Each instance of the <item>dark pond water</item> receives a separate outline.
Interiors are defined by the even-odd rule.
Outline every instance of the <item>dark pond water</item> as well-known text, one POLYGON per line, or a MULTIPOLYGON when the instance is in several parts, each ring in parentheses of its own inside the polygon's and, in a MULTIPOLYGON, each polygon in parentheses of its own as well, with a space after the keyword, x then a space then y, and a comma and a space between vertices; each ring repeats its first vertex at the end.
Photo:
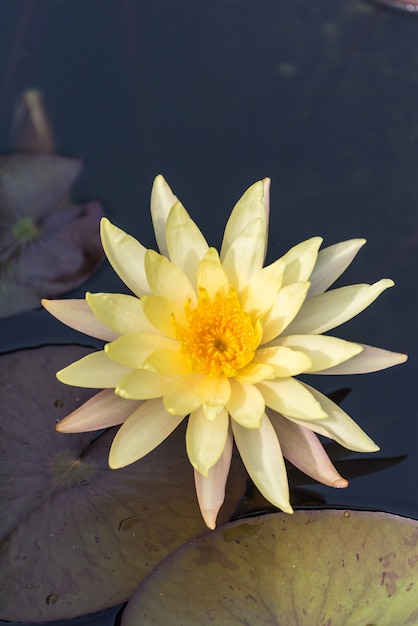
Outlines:
MULTIPOLYGON (((152 178, 161 171, 212 243, 218 246, 228 212, 241 193, 253 182, 265 176, 272 177, 272 204, 268 261, 272 261, 296 243, 314 235, 323 235, 326 245, 354 237, 367 237, 368 243, 344 276, 344 284, 374 281, 382 277, 393 278, 397 286, 384 294, 375 305, 341 328, 339 336, 410 354, 408 363, 388 371, 363 376, 315 378, 314 384, 327 393, 349 385, 351 391, 343 406, 382 448, 363 468, 366 475, 352 479, 349 489, 337 492, 318 486, 314 489, 328 504, 388 511, 417 518, 418 426, 416 400, 418 225, 418 17, 356 0, 292 0, 227 0, 207 2, 151 0, 1 0, 0 13, 0 150, 10 151, 10 122, 17 97, 30 86, 41 89, 51 116, 60 153, 85 157, 83 172, 74 190, 77 199, 100 197, 110 219, 151 247, 154 242, 148 208, 152 178), (372 472, 374 459, 405 456, 404 460, 383 471, 372 472)), ((53 320, 46 312, 38 310, 0 320, 1 352, 48 343, 79 342, 81 337, 53 320)), ((85 291, 119 291, 120 283, 107 264, 70 296, 83 297, 85 291)), ((86 624, 112 624, 114 614, 86 624)))

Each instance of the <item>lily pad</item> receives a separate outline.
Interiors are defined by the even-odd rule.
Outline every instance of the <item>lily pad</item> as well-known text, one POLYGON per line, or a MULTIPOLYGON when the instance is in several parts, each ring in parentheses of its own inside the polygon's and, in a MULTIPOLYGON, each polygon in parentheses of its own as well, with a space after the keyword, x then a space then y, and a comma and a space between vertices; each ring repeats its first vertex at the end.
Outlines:
MULTIPOLYGON (((37 349, 14 352, 0 357, 0 531, 0 619, 23 621, 54 620, 73 617, 113 606, 128 599, 141 580, 169 553, 205 530, 196 499, 192 470, 185 453, 184 430, 179 429, 153 452, 140 461, 121 470, 110 470, 107 461, 110 444, 116 429, 100 433, 63 435, 54 431, 55 422, 84 402, 94 392, 65 386, 55 379, 54 373, 68 363, 83 356, 92 350, 74 346, 50 346, 37 349)), ((233 461, 226 502, 220 514, 220 524, 228 520, 245 489, 245 476, 241 464, 233 461)))
POLYGON ((55 297, 81 284, 97 267, 104 257, 99 235, 99 220, 104 215, 100 204, 95 201, 79 206, 72 205, 68 200, 70 187, 80 171, 82 161, 55 155, 39 154, 18 154, 0 157, 0 318, 5 316, 38 307, 41 297, 55 297))
POLYGON ((122 619, 122 626, 181 624, 185 626, 217 624, 263 626, 320 626, 411 626, 418 623, 418 521, 387 514, 358 511, 327 510, 317 511, 297 511, 293 516, 279 513, 238 521, 224 526, 211 533, 195 539, 162 562, 141 585, 128 604, 122 619))

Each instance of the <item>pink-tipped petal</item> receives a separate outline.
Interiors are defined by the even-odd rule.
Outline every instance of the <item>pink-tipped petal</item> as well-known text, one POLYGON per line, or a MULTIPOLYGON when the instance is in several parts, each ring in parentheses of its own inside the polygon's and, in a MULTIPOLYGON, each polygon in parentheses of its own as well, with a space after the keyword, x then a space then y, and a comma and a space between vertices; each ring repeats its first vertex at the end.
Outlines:
POLYGON ((281 446, 283 454, 290 462, 305 474, 326 485, 340 488, 348 486, 348 481, 341 477, 332 463, 315 433, 308 429, 285 418, 278 413, 267 409, 266 411, 278 436, 281 446))
POLYGON ((203 518, 208 528, 213 529, 216 527, 216 521, 218 513, 225 499, 225 487, 230 467, 232 455, 233 440, 231 430, 229 429, 224 449, 216 464, 210 469, 206 477, 195 470, 194 472, 196 492, 199 505, 203 518))
POLYGON ((42 299, 41 303, 45 309, 57 319, 73 329, 93 337, 106 341, 112 341, 119 337, 119 334, 109 328, 97 318, 85 300, 78 299, 58 300, 54 300, 42 299))
POLYGON ((116 396, 113 389, 107 389, 98 393, 73 412, 57 423, 55 429, 60 432, 65 433, 71 433, 88 432, 118 425, 124 422, 142 403, 141 401, 126 400, 118 396, 116 396))

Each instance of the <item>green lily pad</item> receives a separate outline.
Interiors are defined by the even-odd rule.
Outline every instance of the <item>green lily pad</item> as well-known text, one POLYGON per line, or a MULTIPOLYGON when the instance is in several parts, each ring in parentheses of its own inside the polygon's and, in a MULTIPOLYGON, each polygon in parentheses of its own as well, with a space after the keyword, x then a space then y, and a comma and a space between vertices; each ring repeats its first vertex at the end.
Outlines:
MULTIPOLYGON (((99 436, 95 433, 64 435, 54 431, 55 422, 93 395, 92 391, 68 387, 58 382, 54 375, 57 370, 88 353, 90 349, 73 346, 50 346, 37 349, 14 352, 0 357, 0 564, 0 619, 22 621, 54 620, 73 617, 113 606, 128 599, 141 580, 164 558, 179 546, 205 530, 196 499, 192 469, 185 453, 184 430, 179 429, 153 452, 137 463, 120 470, 110 470, 107 461, 110 444, 116 429, 110 429, 99 436)), ((220 524, 228 520, 245 489, 245 476, 241 464, 233 461, 226 502, 220 513, 220 524)))
POLYGON ((99 223, 104 211, 99 202, 93 201, 79 206, 71 204, 68 199, 70 187, 81 169, 81 161, 56 155, 36 154, 17 154, 0 157, 0 318, 26 310, 37 308, 42 297, 55 297, 81 284, 97 267, 104 257, 99 234, 99 223))
POLYGON ((155 625, 202 626, 212 624, 264 626, 411 626, 418 623, 418 521, 387 514, 358 511, 328 510, 317 511, 309 510, 289 515, 278 513, 234 522, 193 540, 163 561, 141 585, 128 604, 122 619, 122 626, 155 625))

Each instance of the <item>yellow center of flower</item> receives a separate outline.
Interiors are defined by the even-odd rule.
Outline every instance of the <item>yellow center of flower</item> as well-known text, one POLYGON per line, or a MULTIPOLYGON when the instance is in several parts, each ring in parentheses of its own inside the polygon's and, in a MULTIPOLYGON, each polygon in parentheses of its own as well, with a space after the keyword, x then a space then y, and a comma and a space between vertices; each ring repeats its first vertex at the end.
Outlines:
POLYGON ((235 290, 231 287, 228 294, 224 295, 218 292, 212 301, 204 288, 200 290, 197 306, 193 308, 188 301, 185 306, 186 317, 188 324, 187 328, 176 325, 182 353, 187 355, 192 371, 207 373, 214 376, 222 373, 228 377, 236 376, 237 371, 249 363, 252 359, 260 339, 258 330, 254 325, 249 314, 242 309, 235 290))

